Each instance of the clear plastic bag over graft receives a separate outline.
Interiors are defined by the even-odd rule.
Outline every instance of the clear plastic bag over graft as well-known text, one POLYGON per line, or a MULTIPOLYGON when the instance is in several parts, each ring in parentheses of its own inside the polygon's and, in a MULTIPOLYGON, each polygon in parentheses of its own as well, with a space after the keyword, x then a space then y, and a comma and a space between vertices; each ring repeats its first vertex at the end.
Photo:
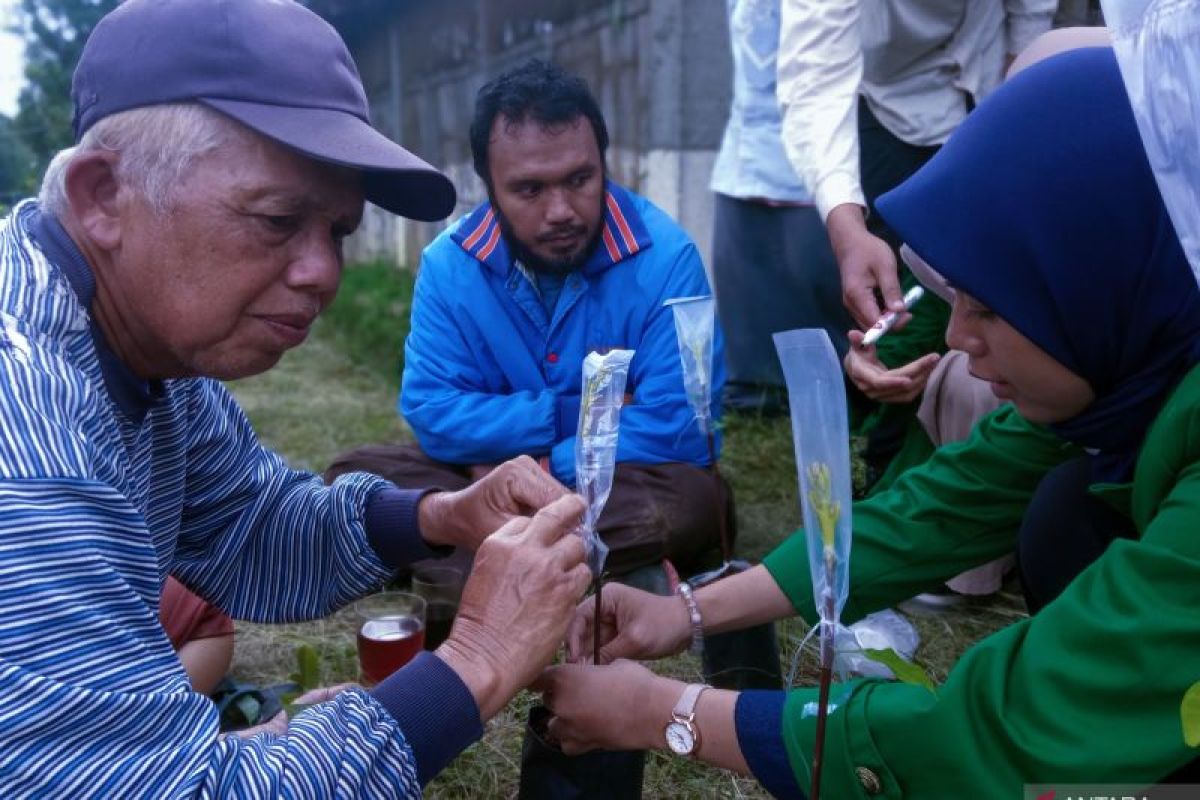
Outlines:
MULTIPOLYGON (((719 474, 714 425, 712 412, 713 356, 715 328, 715 304, 711 295, 670 299, 663 304, 672 310, 680 356, 685 394, 701 435, 705 438, 717 497, 722 496, 723 484, 719 474)), ((721 516, 719 523, 723 562, 722 566, 692 577, 689 582, 697 588, 734 573, 749 569, 751 565, 745 561, 733 559, 733 551, 724 517, 725 509, 719 505, 715 512, 721 516)))
POLYGON ((802 329, 773 334, 787 384, 800 491, 816 607, 822 622, 836 625, 847 597, 851 538, 852 492, 846 398, 841 364, 824 329, 802 329))
POLYGON ((714 302, 712 296, 697 296, 669 300, 664 304, 672 309, 680 354, 686 397, 703 435, 708 435, 712 430, 711 393, 713 368, 712 363, 715 311, 714 302))
POLYGON ((587 549, 588 563, 594 575, 600 576, 609 550, 596 532, 596 525, 612 489, 621 414, 629 367, 634 354, 633 350, 612 350, 603 354, 596 352, 589 353, 583 362, 581 403, 576 445, 576 471, 577 491, 586 502, 586 511, 580 533, 587 549))

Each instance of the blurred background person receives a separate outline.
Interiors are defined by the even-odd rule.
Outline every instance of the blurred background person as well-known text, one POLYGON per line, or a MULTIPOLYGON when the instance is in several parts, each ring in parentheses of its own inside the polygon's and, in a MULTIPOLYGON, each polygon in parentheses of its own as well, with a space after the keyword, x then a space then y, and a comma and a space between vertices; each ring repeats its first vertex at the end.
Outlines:
POLYGON ((781 136, 781 119, 776 92, 777 53, 780 39, 780 0, 727 0, 733 70, 733 99, 710 185, 715 195, 712 271, 719 316, 724 333, 727 376, 723 406, 732 411, 776 413, 786 409, 786 391, 771 336, 774 332, 804 327, 824 327, 840 354, 847 350, 846 330, 853 324, 841 303, 840 280, 824 226, 808 191, 787 159, 781 136))
MULTIPOLYGON (((859 0, 783 0, 779 49, 778 96, 783 116, 782 138, 790 163, 812 195, 837 260, 845 305, 861 328, 870 327, 886 309, 903 310, 901 294, 916 282, 908 271, 897 269, 898 238, 874 211, 874 200, 916 172, 942 145, 971 109, 1001 82, 1007 64, 1037 36, 1051 27, 1056 0, 936 0, 863 3, 859 0)), ((915 402, 938 359, 950 308, 936 297, 928 296, 915 307, 907 326, 882 339, 876 353, 889 396, 884 403, 858 402, 852 419, 853 433, 867 437, 865 452, 869 482, 882 473, 915 422, 915 402)))

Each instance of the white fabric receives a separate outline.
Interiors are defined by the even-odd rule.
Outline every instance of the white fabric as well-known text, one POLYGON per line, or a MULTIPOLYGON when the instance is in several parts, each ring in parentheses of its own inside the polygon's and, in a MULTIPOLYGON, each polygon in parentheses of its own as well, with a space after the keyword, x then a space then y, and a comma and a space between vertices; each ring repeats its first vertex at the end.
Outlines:
POLYGON ((1017 52, 1050 26, 1056 3, 1052 0, 783 0, 778 68, 778 97, 782 108, 784 145, 790 162, 804 184, 812 189, 823 220, 834 206, 849 202, 866 206, 860 182, 856 97, 861 93, 880 122, 899 139, 920 146, 941 145, 967 114, 966 96, 980 100, 1002 80, 1006 54, 1017 52))
POLYGON ((780 0, 726 0, 733 65, 733 92, 730 114, 714 166, 710 188, 715 192, 740 199, 765 199, 787 203, 811 203, 811 194, 802 184, 786 157, 781 136, 781 121, 776 88, 777 52, 780 39, 780 0))
POLYGON ((1200 3, 1195 0, 1102 0, 1102 8, 1113 35, 1114 47, 1147 154, 1174 225, 1192 269, 1200 281, 1200 3))

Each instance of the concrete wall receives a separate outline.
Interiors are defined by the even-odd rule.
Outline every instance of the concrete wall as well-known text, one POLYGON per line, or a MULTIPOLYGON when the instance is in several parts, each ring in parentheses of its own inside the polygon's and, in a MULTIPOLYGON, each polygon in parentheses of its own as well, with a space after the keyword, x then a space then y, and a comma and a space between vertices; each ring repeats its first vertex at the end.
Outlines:
MULTIPOLYGON (((472 171, 467 134, 476 91, 485 81, 533 56, 548 58, 585 77, 602 105, 610 131, 609 167, 614 179, 647 196, 671 214, 689 231, 707 260, 711 245, 712 201, 708 180, 729 109, 731 70, 724 0, 420 0, 352 3, 314 0, 313 5, 343 31, 359 64, 377 128, 447 172, 460 190, 457 217, 484 199, 483 186, 472 171)), ((404 265, 416 265, 420 251, 444 226, 401 220, 371 207, 361 231, 348 243, 349 259, 386 258, 404 265)))

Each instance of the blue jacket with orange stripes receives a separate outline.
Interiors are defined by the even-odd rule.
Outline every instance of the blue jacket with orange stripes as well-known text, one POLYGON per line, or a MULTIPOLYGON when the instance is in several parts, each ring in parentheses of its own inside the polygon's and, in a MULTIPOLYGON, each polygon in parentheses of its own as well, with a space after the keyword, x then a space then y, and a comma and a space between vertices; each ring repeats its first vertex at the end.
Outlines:
MULTIPOLYGON (((589 351, 617 348, 635 349, 627 387, 633 401, 622 410, 617 458, 619 462, 708 464, 707 446, 686 400, 672 312, 662 304, 673 298, 711 293, 697 248, 676 222, 646 199, 609 182, 601 240, 589 260, 567 279, 551 318, 528 275, 510 255, 490 205, 486 203, 442 233, 423 253, 412 313, 399 406, 423 450, 434 459, 457 464, 494 463, 520 454, 549 455, 552 473, 567 485, 575 484, 574 450, 580 400, 582 362, 589 351)), ((713 351, 713 418, 719 418, 718 401, 724 380, 721 334, 716 331, 713 351)))

